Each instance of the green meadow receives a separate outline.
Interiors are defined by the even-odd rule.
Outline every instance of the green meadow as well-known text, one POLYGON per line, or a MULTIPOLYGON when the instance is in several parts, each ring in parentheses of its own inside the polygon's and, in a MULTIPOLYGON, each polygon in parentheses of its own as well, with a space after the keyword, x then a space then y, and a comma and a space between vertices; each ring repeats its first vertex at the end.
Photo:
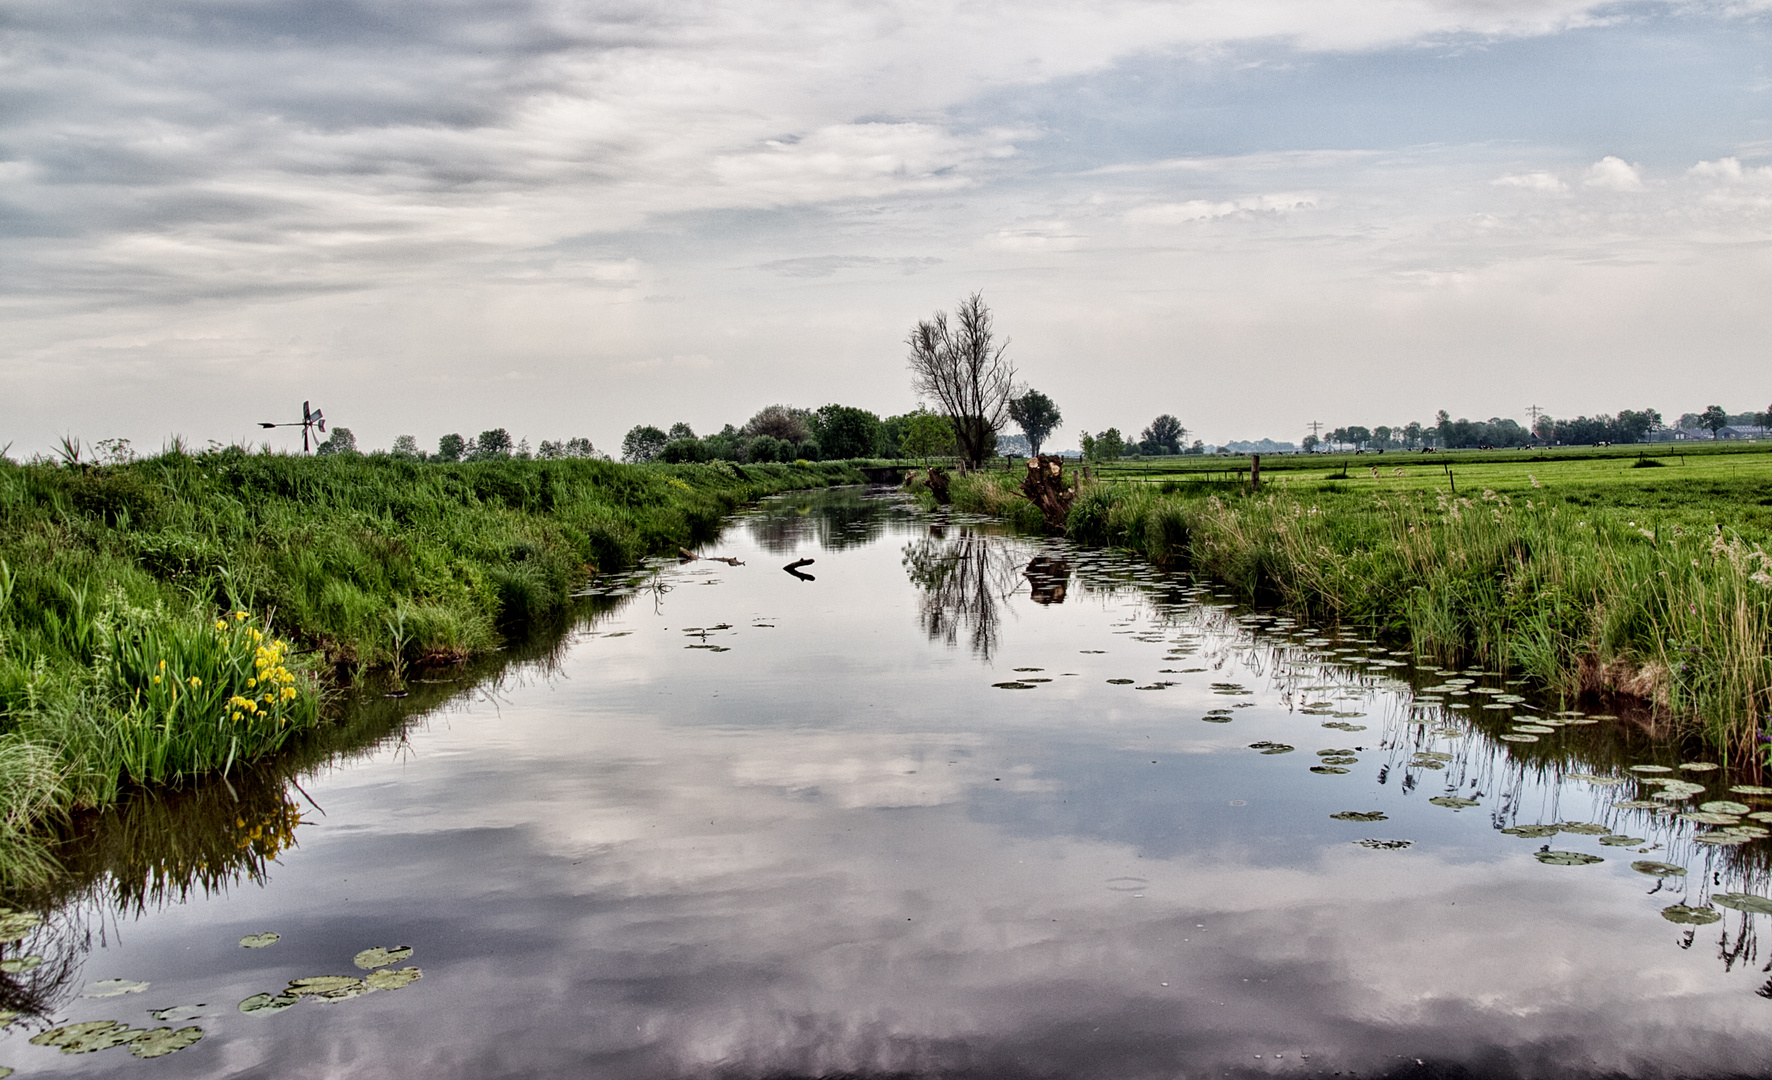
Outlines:
MULTIPOLYGON (((1162 563, 1185 565, 1220 579, 1251 601, 1280 606, 1306 619, 1363 628, 1446 666, 1471 664, 1521 677, 1570 703, 1585 697, 1636 703, 1654 728, 1673 735, 1700 739, 1737 759, 1764 758, 1772 699, 1772 453, 1752 445, 1655 452, 1640 448, 1263 458, 1259 491, 1248 484, 1249 459, 1163 458, 1093 466, 1070 512, 1066 530, 1073 539, 1133 548, 1162 563)), ((1038 527, 1038 516, 1014 489, 1019 473, 978 472, 954 484, 954 504, 1038 527)))
POLYGON ((357 454, 307 458, 230 449, 196 455, 179 451, 115 466, 0 463, 0 883, 42 882, 58 872, 49 834, 73 813, 112 805, 131 786, 171 783, 253 762, 305 738, 328 719, 327 697, 374 667, 401 674, 415 665, 456 663, 496 649, 561 616, 584 581, 709 537, 732 508, 775 491, 859 481, 860 474, 844 463, 631 465, 592 460, 503 460, 448 465, 357 454))

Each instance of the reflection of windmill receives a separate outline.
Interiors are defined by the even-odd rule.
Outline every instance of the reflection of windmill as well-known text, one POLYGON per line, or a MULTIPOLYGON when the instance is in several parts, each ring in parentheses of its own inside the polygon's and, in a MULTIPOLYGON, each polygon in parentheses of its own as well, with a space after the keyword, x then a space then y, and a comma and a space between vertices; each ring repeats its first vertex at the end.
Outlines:
POLYGON ((283 423, 260 422, 261 428, 272 428, 286 426, 298 426, 302 428, 304 454, 310 450, 310 432, 316 429, 321 433, 326 432, 326 425, 322 410, 311 409, 308 401, 303 402, 303 419, 297 422, 283 423))

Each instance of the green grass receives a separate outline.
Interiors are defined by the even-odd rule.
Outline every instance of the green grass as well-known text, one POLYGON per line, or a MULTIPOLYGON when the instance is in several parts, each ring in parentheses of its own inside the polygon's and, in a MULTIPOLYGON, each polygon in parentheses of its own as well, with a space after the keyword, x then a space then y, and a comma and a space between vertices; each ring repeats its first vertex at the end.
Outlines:
POLYGON ((734 506, 776 491, 860 480, 846 464, 630 466, 598 461, 502 461, 444 466, 373 457, 301 458, 230 450, 198 455, 173 453, 105 468, 0 462, 0 886, 40 882, 57 872, 46 827, 81 810, 111 805, 131 786, 172 783, 264 759, 322 724, 328 692, 369 668, 458 661, 494 649, 565 610, 586 578, 706 539, 734 506))
MULTIPOLYGON (((1264 489, 1176 474, 1149 482, 1097 482, 1086 485, 1067 522, 1073 539, 1136 549, 1161 562, 1187 565, 1221 579, 1253 601, 1277 604, 1312 620, 1354 625, 1411 645, 1419 655, 1446 664, 1474 663, 1518 673, 1570 701, 1584 694, 1625 694, 1645 699, 1679 732, 1696 735, 1736 758, 1759 754, 1772 708, 1772 557, 1764 551, 1772 526, 1772 453, 1690 456, 1686 467, 1633 469, 1634 456, 1575 456, 1547 461, 1453 460, 1456 497, 1441 467, 1437 480, 1421 468, 1329 480, 1322 469, 1263 470, 1264 489)), ((955 482, 955 505, 1020 520, 1027 512, 1009 489, 1015 473, 984 473, 955 482)))

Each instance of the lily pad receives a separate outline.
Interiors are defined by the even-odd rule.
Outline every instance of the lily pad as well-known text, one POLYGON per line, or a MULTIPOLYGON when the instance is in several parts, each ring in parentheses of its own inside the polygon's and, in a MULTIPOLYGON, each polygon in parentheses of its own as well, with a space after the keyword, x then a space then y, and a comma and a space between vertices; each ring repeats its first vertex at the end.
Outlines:
POLYGON ((1348 732, 1354 732, 1367 730, 1366 726, 1353 724, 1343 721, 1330 721, 1320 725, 1325 728, 1336 729, 1348 732))
POLYGON ((1760 826, 1752 825, 1737 824, 1728 827, 1726 831, 1739 835, 1750 837, 1756 839, 1772 835, 1772 831, 1760 826))
POLYGON ((1590 865, 1604 861, 1603 857, 1587 853, 1566 851, 1552 851, 1548 850, 1534 853, 1538 861, 1551 865, 1568 866, 1590 865))
POLYGON ((1738 815, 1730 814, 1710 813, 1701 811, 1682 813, 1676 816, 1681 820, 1705 825, 1720 826, 1740 825, 1741 820, 1738 815))
POLYGON ((70 1024, 43 1032, 29 1040, 32 1045, 59 1047, 63 1054, 89 1053, 130 1043, 142 1033, 116 1021, 102 1020, 70 1024))
POLYGON ((1559 831, 1579 835, 1601 836, 1609 834, 1611 830, 1606 826, 1593 823, 1565 823, 1559 823, 1559 831))
POLYGON ((244 948, 259 949, 275 944, 280 938, 280 934, 273 932, 264 932, 243 937, 239 941, 239 945, 244 948))
POLYGON ((1751 842, 1755 837, 1735 833, 1727 829, 1694 836, 1690 839, 1696 844, 1716 846, 1737 846, 1751 842))
POLYGON ((1535 743, 1539 741, 1539 736, 1534 734, 1509 733, 1505 733, 1498 736, 1501 741, 1516 743, 1535 743))
POLYGON ((1321 758, 1321 763, 1327 765, 1345 765, 1358 763, 1358 758, 1354 756, 1349 755, 1347 756, 1325 756, 1321 758))
POLYGON ((1538 724, 1521 723, 1515 724, 1512 730, 1517 733, 1540 734, 1550 734, 1555 732, 1556 728, 1538 724))
POLYGON ((1607 835, 1600 838, 1599 843, 1605 846, 1620 847, 1631 847, 1640 846, 1647 841, 1643 838, 1637 838, 1624 835, 1607 835))
POLYGON ((1729 790, 1734 793, 1750 795, 1772 795, 1772 787, 1756 785, 1749 785, 1744 784, 1731 786, 1729 790))
POLYGON ((1274 755, 1292 752, 1296 748, 1286 744, 1268 741, 1265 740, 1250 744, 1250 748, 1256 749, 1261 753, 1267 755, 1274 755))
POLYGON ((142 992, 151 985, 147 982, 117 978, 99 981, 89 984, 81 996, 85 998, 107 998, 142 992))
POLYGON ((1408 763, 1409 767, 1432 770, 1439 770, 1447 767, 1445 762, 1432 758, 1415 757, 1408 763))
POLYGON ((237 1011, 249 1015, 272 1014, 291 1007, 300 1001, 300 997, 293 993, 286 992, 277 994, 263 993, 254 995, 240 1002, 237 1011))
POLYGON ((1035 684, 1019 681, 1005 681, 991 684, 995 688, 1017 690, 1033 689, 1036 688, 1035 684))
POLYGON ((1453 760, 1452 755, 1444 752, 1428 751, 1418 751, 1414 751, 1414 757, 1418 759, 1435 761, 1447 763, 1453 760))
POLYGON ((1375 850, 1401 850, 1412 846, 1414 841, 1404 839, 1384 839, 1367 838, 1353 841, 1356 845, 1375 850))
POLYGON ((30 971, 42 964, 44 958, 39 955, 29 955, 0 961, 0 972, 11 974, 16 974, 30 971))
POLYGON ((1320 765, 1310 767, 1310 772, 1318 774, 1333 775, 1346 774, 1350 771, 1343 767, 1331 765, 1320 765))
POLYGON ((1663 795, 1684 798, 1702 793, 1705 789, 1704 785, 1676 779, 1655 779, 1643 781, 1647 785, 1660 787, 1660 792, 1656 797, 1663 795))
POLYGON ((1438 796, 1427 800, 1430 804, 1447 808, 1458 809, 1473 807, 1480 805, 1478 800, 1471 799, 1455 796, 1438 796))
POLYGON ((1554 836, 1561 830, 1559 826, 1554 824, 1546 825, 1533 825, 1515 826, 1500 830, 1505 834, 1534 839, 1554 836))
POLYGON ((402 988, 422 977, 422 969, 415 967, 394 969, 384 969, 373 971, 366 979, 368 985, 375 990, 392 990, 402 988))
POLYGON ((325 996, 347 992, 364 986, 363 980, 355 977, 343 976, 317 976, 291 980, 287 993, 298 995, 325 996))
POLYGON ((403 962, 413 955, 413 947, 402 945, 389 948, 377 947, 366 949, 356 954, 353 960, 354 965, 363 970, 368 970, 385 967, 403 962))
POLYGON ((1693 772, 1705 772, 1717 770, 1720 766, 1718 764, 1710 762, 1685 762, 1678 767, 1682 770, 1693 772))
POLYGON ((1725 800, 1716 800, 1700 804, 1699 810, 1708 813, 1739 815, 1744 815, 1749 813, 1751 809, 1748 805, 1737 802, 1725 800))
POLYGON ((0 908, 0 944, 20 940, 42 922, 42 916, 33 912, 23 912, 0 908))
POLYGON ((204 1015, 204 1007, 200 1005, 196 1006, 181 1005, 158 1010, 152 1010, 149 1014, 153 1019, 165 1022, 177 1022, 196 1019, 204 1015))
POLYGON ((1651 764, 1641 764, 1628 767, 1630 771, 1645 774, 1660 774, 1671 773, 1673 769, 1667 766, 1651 764))
POLYGON ((1661 803, 1649 800, 1622 800, 1611 804, 1615 807, 1628 809, 1651 810, 1663 810, 1668 809, 1661 803))
POLYGON ((1216 723, 1230 723, 1235 717, 1228 714, 1207 714, 1200 718, 1203 722, 1216 723))
POLYGON ((1374 822, 1388 820, 1388 816, 1382 812, 1376 811, 1344 811, 1329 815, 1331 819, 1354 822, 1374 822))
POLYGON ((1686 876, 1687 871, 1684 867, 1669 863, 1652 860, 1640 860, 1631 863, 1631 868, 1635 871, 1653 877, 1662 878, 1681 877, 1686 876))
POLYGON ((1768 822, 1772 822, 1772 811, 1758 811, 1745 815, 1748 819, 1757 821, 1768 822))
POLYGON ((189 1026, 175 1030, 167 1026, 138 1033, 131 1045, 131 1054, 139 1058, 155 1058, 165 1056, 194 1044, 203 1038, 204 1032, 199 1026, 189 1026))
POLYGON ((1772 914, 1772 899, 1748 893, 1729 892, 1712 895, 1711 900, 1713 904, 1741 911, 1762 914, 1772 914))
POLYGON ((1664 919, 1680 925, 1705 925, 1719 921, 1722 917, 1720 913, 1708 907, 1694 907, 1682 904, 1676 904, 1662 909, 1661 914, 1664 919))
POLYGON ((1114 678, 1106 680, 1107 683, 1113 685, 1132 685, 1136 680, 1124 678, 1114 678))
POLYGON ((1608 787, 1621 785, 1626 782, 1624 778, 1616 777, 1604 777, 1592 774, 1582 773, 1569 774, 1569 779, 1582 781, 1594 786, 1608 787))

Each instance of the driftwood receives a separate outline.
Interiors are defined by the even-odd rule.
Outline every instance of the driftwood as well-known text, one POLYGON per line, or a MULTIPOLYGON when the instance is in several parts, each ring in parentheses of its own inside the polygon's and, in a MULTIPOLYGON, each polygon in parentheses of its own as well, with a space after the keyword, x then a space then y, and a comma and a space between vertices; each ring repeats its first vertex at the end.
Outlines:
POLYGON ((812 575, 804 573, 798 568, 812 564, 816 561, 811 558, 801 558, 784 566, 783 570, 804 581, 813 581, 817 579, 812 575))
POLYGON ((1021 492, 1040 509, 1048 525, 1056 530, 1064 527, 1072 504, 1078 492, 1078 486, 1075 478, 1069 487, 1064 486, 1063 459, 1056 456, 1040 455, 1027 461, 1027 472, 1021 484, 1021 492))
POLYGON ((927 483, 934 498, 939 505, 948 505, 952 502, 949 490, 950 478, 946 470, 939 466, 932 466, 927 471, 927 483))
POLYGON ((680 547, 679 552, 680 561, 700 561, 700 560, 721 562, 733 567, 745 565, 743 561, 734 557, 700 556, 680 547))

